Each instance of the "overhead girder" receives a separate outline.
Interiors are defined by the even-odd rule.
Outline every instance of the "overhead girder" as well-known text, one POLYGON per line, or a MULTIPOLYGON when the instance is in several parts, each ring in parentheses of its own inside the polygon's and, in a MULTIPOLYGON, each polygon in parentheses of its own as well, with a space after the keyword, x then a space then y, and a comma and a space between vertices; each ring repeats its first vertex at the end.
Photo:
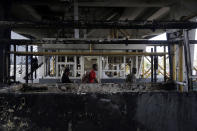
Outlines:
POLYGON ((63 21, 43 22, 45 21, 39 22, 31 22, 23 21, 25 22, 7 21, 0 21, 0 27, 5 26, 12 28, 55 28, 59 29, 62 28, 67 28, 86 29, 129 29, 153 29, 151 30, 160 29, 193 29, 197 28, 197 22, 183 21, 128 21, 130 20, 122 21, 84 21, 77 20, 73 21, 63 21))
MULTIPOLYGON (((0 42, 7 42, 14 45, 33 45, 50 44, 127 44, 139 44, 154 45, 163 46, 161 45, 175 44, 179 44, 181 40, 170 41, 164 40, 148 40, 130 39, 115 39, 109 40, 91 39, 58 39, 53 39, 48 38, 50 39, 36 40, 5 40, 1 39, 0 42)), ((192 44, 196 44, 197 42, 196 40, 190 40, 189 43, 192 44)))
POLYGON ((142 8, 139 7, 137 8, 125 8, 125 9, 120 18, 120 20, 127 20, 125 19, 130 20, 134 20, 147 8, 140 7, 142 8))
POLYGON ((139 52, 10 52, 10 54, 13 54, 21 56, 27 56, 31 55, 38 56, 58 56, 65 55, 70 56, 68 55, 84 56, 108 56, 113 55, 111 56, 119 55, 117 56, 124 55, 133 55, 137 56, 135 55, 140 56, 163 56, 167 54, 168 53, 155 53, 139 52))
MULTIPOLYGON (((163 7, 163 6, 172 4, 177 0, 151 0, 148 2, 145 0, 141 0, 140 2, 137 0, 114 0, 96 1, 92 0, 88 1, 84 1, 78 0, 79 2, 79 6, 84 7, 163 7)), ((23 3, 33 5, 44 5, 57 4, 62 5, 66 3, 72 2, 72 0, 64 1, 46 0, 17 0, 13 0, 13 2, 22 4, 23 3)))
POLYGON ((42 19, 42 17, 32 6, 23 4, 18 4, 13 6, 12 6, 11 10, 12 14, 16 17, 15 18, 22 20, 20 19, 25 20, 31 20, 33 19, 35 21, 41 21, 42 19))
POLYGON ((156 20, 162 17, 167 14, 170 10, 170 8, 168 7, 165 7, 161 8, 151 15, 147 20, 156 20))

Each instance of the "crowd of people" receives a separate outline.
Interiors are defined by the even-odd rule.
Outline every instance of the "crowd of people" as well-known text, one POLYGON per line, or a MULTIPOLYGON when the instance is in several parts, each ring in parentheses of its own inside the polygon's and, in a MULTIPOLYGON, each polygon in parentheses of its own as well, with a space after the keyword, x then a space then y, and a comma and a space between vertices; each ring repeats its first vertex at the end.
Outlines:
MULTIPOLYGON (((96 72, 98 69, 98 68, 97 64, 93 64, 92 66, 92 70, 90 72, 86 72, 83 77, 82 79, 82 83, 98 83, 98 80, 96 76, 96 72)), ((72 82, 69 78, 70 70, 67 66, 67 69, 66 67, 62 76, 62 83, 72 83, 72 82)), ((133 68, 131 74, 127 76, 126 81, 127 82, 135 83, 136 82, 136 78, 135 76, 136 72, 136 68, 133 68)))
MULTIPOLYGON (((98 67, 97 68, 97 64, 93 64, 92 69, 90 72, 85 72, 87 73, 83 76, 82 81, 82 83, 98 83, 98 80, 96 76, 96 72, 98 67)), ((73 82, 69 79, 70 69, 69 68, 65 68, 64 72, 62 76, 62 83, 71 83, 73 82)))

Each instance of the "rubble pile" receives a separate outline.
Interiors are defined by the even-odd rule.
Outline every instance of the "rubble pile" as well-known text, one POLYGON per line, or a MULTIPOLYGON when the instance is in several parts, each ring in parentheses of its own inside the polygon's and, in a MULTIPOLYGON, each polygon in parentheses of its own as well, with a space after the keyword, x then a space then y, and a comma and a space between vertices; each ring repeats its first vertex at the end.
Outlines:
POLYGON ((61 93, 109 93, 128 92, 134 92, 153 91, 168 90, 170 84, 150 84, 152 83, 146 84, 128 84, 130 83, 118 84, 111 83, 103 84, 79 84, 75 83, 69 84, 63 84, 57 83, 59 84, 23 84, 15 85, 0 91, 19 92, 42 92, 61 93))

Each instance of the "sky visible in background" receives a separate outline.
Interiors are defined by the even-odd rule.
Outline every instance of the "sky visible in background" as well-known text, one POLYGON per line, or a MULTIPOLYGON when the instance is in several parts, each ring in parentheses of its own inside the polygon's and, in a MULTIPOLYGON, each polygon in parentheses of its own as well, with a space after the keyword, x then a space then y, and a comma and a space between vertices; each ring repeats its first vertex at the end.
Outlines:
MULTIPOLYGON (((29 40, 29 38, 23 36, 15 32, 11 31, 11 39, 22 40, 29 40)), ((25 47, 23 46, 19 46, 21 47, 17 47, 17 50, 20 51, 25 51, 25 47)), ((33 51, 37 51, 37 46, 33 46, 33 51)), ((10 48, 13 50, 13 47, 10 48)))
MULTIPOLYGON (((164 33, 162 34, 157 36, 150 39, 148 40, 167 40, 166 33, 164 33)), ((157 46, 157 52, 164 52, 164 51, 163 47, 157 46)), ((147 46, 146 48, 146 52, 151 52, 151 48, 153 48, 153 46, 147 46)))
POLYGON ((19 34, 12 31, 11 32, 11 39, 24 39, 28 40, 29 39, 19 34))
MULTIPOLYGON (((164 33, 162 34, 157 36, 150 39, 151 40, 167 40, 166 35, 166 33, 164 33)), ((194 65, 197 66, 197 44, 195 44, 194 51, 194 61, 195 61, 194 65)), ((147 46, 146 51, 147 52, 151 52, 151 48, 153 48, 153 46, 147 46)), ((157 47, 157 51, 159 52, 163 52, 163 50, 164 52, 163 47, 157 47)), ((196 29, 195 40, 197 40, 197 31, 196 29)))

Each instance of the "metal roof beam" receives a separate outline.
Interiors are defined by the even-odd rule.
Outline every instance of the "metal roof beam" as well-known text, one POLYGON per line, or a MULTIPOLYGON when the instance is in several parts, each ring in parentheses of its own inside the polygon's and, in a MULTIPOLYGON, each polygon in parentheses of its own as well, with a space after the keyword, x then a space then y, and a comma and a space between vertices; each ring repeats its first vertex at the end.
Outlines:
POLYGON ((57 29, 64 28, 86 29, 113 29, 111 28, 120 29, 153 29, 151 30, 160 29, 193 29, 197 28, 197 22, 181 21, 131 21, 128 20, 124 21, 63 21, 55 22, 57 21, 51 22, 25 22, 7 21, 0 21, 0 27, 5 26, 12 28, 53 28, 57 29))
MULTIPOLYGON (((53 39, 34 40, 5 40, 1 39, 0 42, 7 42, 11 44, 20 45, 33 45, 50 44, 127 44, 138 44, 155 45, 159 45, 157 46, 172 44, 179 44, 181 40, 172 41, 162 40, 148 40, 130 39, 127 40, 123 39, 114 39, 110 40, 90 39, 55 39, 51 38, 53 39)), ((190 40, 190 44, 197 44, 197 41, 195 40, 190 40)))

